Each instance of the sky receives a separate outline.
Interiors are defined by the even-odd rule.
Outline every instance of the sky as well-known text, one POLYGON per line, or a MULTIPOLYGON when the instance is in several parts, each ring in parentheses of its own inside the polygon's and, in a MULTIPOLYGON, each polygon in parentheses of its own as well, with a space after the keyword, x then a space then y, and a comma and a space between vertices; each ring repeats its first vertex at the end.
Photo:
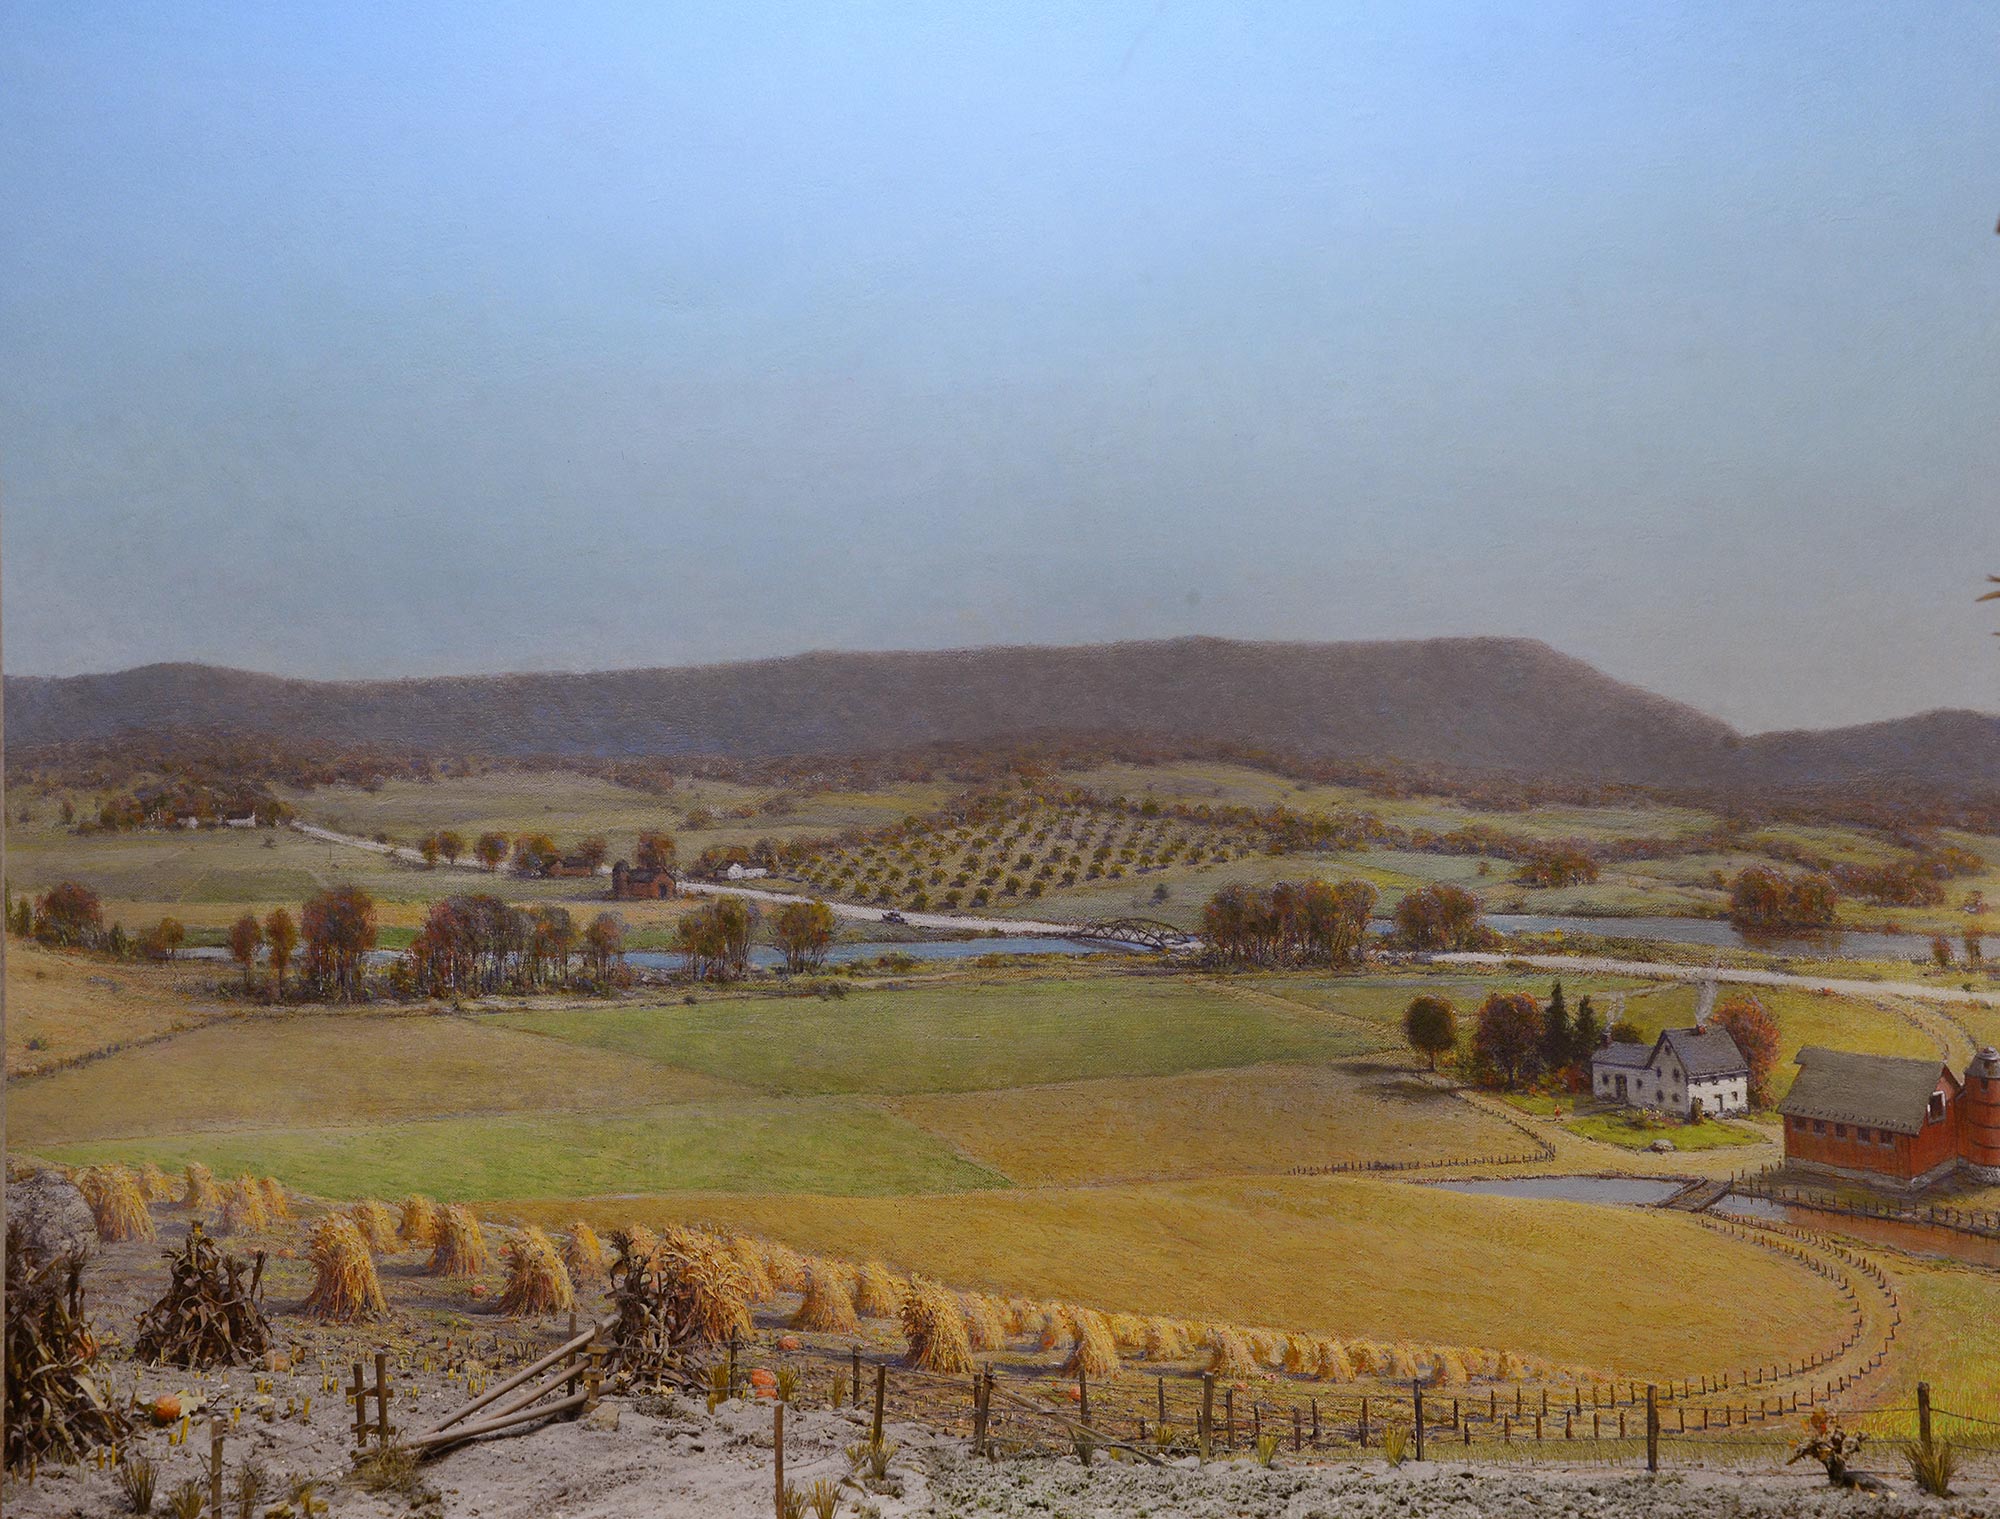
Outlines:
POLYGON ((2000 618, 1973 600, 2000 562, 2000 12, 1988 3, 1452 3, 853 5, 170 4, 13 0, 0 53, 0 618, 9 673, 64 674, 182 658, 323 678, 698 663, 796 652, 1213 635, 1314 640, 1528 635, 1751 730, 1867 721, 1945 705, 2000 710, 2000 618))

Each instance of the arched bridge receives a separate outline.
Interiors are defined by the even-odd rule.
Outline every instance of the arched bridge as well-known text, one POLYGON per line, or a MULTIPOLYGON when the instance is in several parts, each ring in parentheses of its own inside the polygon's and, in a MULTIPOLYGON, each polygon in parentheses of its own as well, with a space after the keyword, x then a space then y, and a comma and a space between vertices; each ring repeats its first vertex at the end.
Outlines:
POLYGON ((1074 938, 1136 944, 1157 951, 1172 951, 1192 947, 1197 941, 1195 937, 1172 925, 1156 920, 1132 918, 1094 920, 1078 926, 1070 936, 1074 938))

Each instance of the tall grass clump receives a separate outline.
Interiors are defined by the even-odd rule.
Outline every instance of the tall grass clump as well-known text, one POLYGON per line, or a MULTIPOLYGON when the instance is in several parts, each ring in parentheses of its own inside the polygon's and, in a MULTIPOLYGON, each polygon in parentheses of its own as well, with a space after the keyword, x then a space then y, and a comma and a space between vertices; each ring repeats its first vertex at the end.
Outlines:
POLYGON ((1241 1331, 1229 1326, 1217 1325, 1208 1330, 1206 1343, 1211 1353, 1207 1369, 1216 1376, 1238 1379, 1253 1375, 1257 1369, 1250 1344, 1241 1331))
POLYGON ((222 1208, 216 1232, 223 1235, 259 1232, 269 1227, 270 1221, 261 1190, 253 1179, 239 1176, 224 1189, 222 1208))
POLYGON ((1070 1374, 1083 1373, 1091 1377, 1101 1378, 1116 1373, 1121 1365, 1110 1327, 1103 1314, 1093 1309, 1080 1307, 1072 1310, 1073 1340, 1069 1354, 1064 1363, 1064 1370, 1070 1374))
POLYGON ((858 1326, 857 1315, 841 1274, 826 1261, 816 1260, 807 1265, 802 1299, 798 1308, 789 1321, 790 1327, 806 1331, 845 1334, 854 1332, 858 1326))
POLYGON ((124 1166, 112 1165, 87 1169, 79 1179, 79 1187, 93 1215, 100 1238, 108 1242, 156 1239, 157 1232, 136 1179, 124 1166))
POLYGON ((1952 1483, 1958 1474, 1958 1463, 1955 1449, 1950 1443, 1939 1440, 1934 1435, 1929 1439, 1909 1442, 1903 1450, 1912 1479, 1923 1492, 1934 1497, 1950 1497, 1952 1483))
POLYGON ((309 1316, 337 1322, 355 1321, 383 1313, 386 1305, 369 1249, 354 1222, 349 1217, 334 1214, 322 1220, 313 1230, 309 1253, 316 1279, 303 1307, 309 1316))
POLYGON ((991 1300, 983 1294, 967 1293, 961 1295, 960 1302, 966 1321, 969 1344, 974 1351, 987 1351, 1000 1349, 1005 1346, 1007 1335, 1004 1319, 991 1300))
POLYGON ((956 1298, 938 1283, 921 1278, 914 1278, 905 1294, 900 1312, 908 1347, 907 1364, 920 1370, 949 1375, 966 1373, 973 1369, 972 1354, 963 1315, 956 1298))
POLYGON ((205 1215, 214 1213, 220 1206, 222 1200, 212 1173, 208 1167, 198 1162, 191 1162, 185 1167, 183 1195, 179 1206, 186 1211, 205 1215))
POLYGON ((538 1315, 566 1311, 574 1305, 574 1293, 570 1277, 548 1236, 540 1228, 529 1226, 507 1241, 501 1249, 508 1277, 499 1304, 502 1313, 512 1315, 538 1315))
POLYGON ((873 1318, 894 1318, 899 1314, 902 1293, 894 1277, 881 1261, 871 1260, 861 1265, 857 1274, 854 1292, 854 1304, 858 1315, 873 1318))
POLYGON ((432 1200, 420 1194, 412 1194, 403 1199, 397 1232, 404 1244, 413 1248, 434 1247, 437 1242, 441 1212, 432 1200))
POLYGON ((490 1259, 483 1231, 478 1219, 465 1204, 453 1204, 442 1210, 433 1254, 425 1269, 429 1275, 457 1278, 472 1277, 488 1269, 490 1259))
POLYGON ((563 1249, 563 1263, 574 1286, 579 1288, 603 1282, 606 1278, 606 1264, 603 1246, 594 1229, 585 1221, 577 1220, 571 1223, 563 1249))
POLYGON ((384 1203, 373 1199, 355 1202, 348 1210, 348 1214, 371 1252, 377 1255, 395 1253, 400 1247, 395 1218, 384 1203))

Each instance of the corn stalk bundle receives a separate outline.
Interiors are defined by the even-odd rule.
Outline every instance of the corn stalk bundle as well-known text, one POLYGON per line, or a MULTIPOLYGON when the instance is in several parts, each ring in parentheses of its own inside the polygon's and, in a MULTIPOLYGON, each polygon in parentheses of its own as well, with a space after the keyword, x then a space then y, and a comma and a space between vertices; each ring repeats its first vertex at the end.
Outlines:
POLYGON ((1103 1314, 1091 1308, 1077 1308, 1071 1312, 1074 1336, 1070 1352, 1064 1363, 1064 1370, 1072 1374, 1081 1372, 1091 1377, 1104 1377, 1116 1373, 1120 1367, 1119 1355, 1109 1325, 1103 1314))
POLYGON ((429 1247, 436 1245, 439 1226, 439 1211, 435 1203, 425 1196, 413 1194, 404 1199, 397 1231, 402 1241, 410 1247, 429 1247))
POLYGON ((694 1355, 699 1348, 723 1340, 749 1324, 749 1309, 734 1251, 707 1237, 675 1229, 664 1241, 641 1229, 620 1230, 611 1235, 610 1296, 615 1310, 609 1340, 620 1372, 641 1381, 674 1380, 691 1390, 701 1384, 701 1367, 694 1355))
POLYGON ((1282 1370, 1286 1349, 1286 1337, 1273 1331, 1261 1329, 1252 1329, 1247 1336, 1252 1355, 1259 1366, 1282 1370))
POLYGON ((774 1288, 780 1291, 802 1290, 805 1282, 805 1262, 799 1254, 781 1243, 771 1242, 764 1246, 765 1268, 774 1288))
POLYGON ((1466 1384, 1470 1379, 1465 1361, 1456 1348, 1448 1346, 1432 1348, 1429 1353, 1429 1381, 1435 1386, 1456 1386, 1466 1384))
POLYGON ((1327 1337, 1315 1341, 1315 1362, 1312 1374, 1319 1380, 1337 1382, 1353 1381, 1355 1375, 1355 1368, 1344 1345, 1327 1337))
POLYGON ((1397 1381, 1408 1381, 1416 1379, 1420 1370, 1413 1347, 1404 1342, 1397 1342, 1382 1355, 1378 1372, 1386 1378, 1397 1381))
POLYGON ((156 1163, 148 1162, 142 1165, 138 1173, 138 1183, 142 1194, 148 1202, 170 1201, 172 1196, 171 1181, 156 1163))
POLYGON ((571 1224, 563 1249, 563 1263, 575 1288, 602 1282, 606 1279, 606 1264, 602 1243, 592 1227, 586 1222, 579 1220, 571 1224))
POLYGON ((748 1236, 738 1235, 730 1240, 730 1249, 743 1278, 745 1296, 753 1303, 769 1302, 775 1295, 776 1288, 766 1264, 764 1251, 757 1241, 748 1236))
POLYGON ((1295 1375, 1310 1375, 1315 1363, 1314 1341, 1311 1336, 1293 1333, 1286 1336, 1283 1357, 1283 1370, 1295 1375))
POLYGON ((227 1235, 263 1231, 270 1223, 261 1188, 253 1178, 243 1176, 231 1183, 225 1191, 217 1233, 227 1235))
POLYGON ((858 1328, 857 1315, 842 1276, 826 1261, 813 1261, 807 1265, 804 1291, 800 1305, 789 1322, 792 1328, 814 1332, 850 1334, 858 1328))
POLYGON ((92 1212, 100 1238, 107 1242, 156 1239, 157 1235, 140 1186, 131 1173, 123 1166, 111 1165, 86 1169, 78 1179, 78 1186, 92 1212))
POLYGON ((199 1163, 188 1163, 184 1174, 185 1186, 180 1206, 186 1211, 202 1214, 212 1214, 220 1207, 221 1199, 212 1174, 208 1167, 199 1163))
POLYGON ((1146 1320, 1142 1349, 1146 1358, 1153 1361, 1173 1361, 1182 1359, 1188 1355, 1187 1338, 1178 1322, 1164 1317, 1153 1317, 1146 1320))
POLYGON ((1206 1342, 1211 1352, 1207 1370, 1219 1377, 1242 1378, 1253 1375, 1257 1369, 1249 1344, 1240 1330, 1227 1326, 1215 1326, 1209 1330, 1206 1342))
POLYGON ((434 1250, 426 1269, 429 1275, 459 1278, 472 1277, 489 1268, 490 1260, 482 1228, 474 1214, 464 1204, 454 1204, 442 1210, 434 1250))
POLYGON ((265 1176, 257 1184, 269 1216, 272 1221, 290 1221, 294 1216, 289 1196, 278 1179, 272 1176, 265 1176))
POLYGON ((1070 1309, 1059 1303, 1048 1303, 1043 1306, 1039 1347, 1044 1352, 1054 1351, 1074 1337, 1073 1323, 1070 1309))
POLYGON ((1128 1313, 1121 1313, 1110 1316, 1109 1323, 1114 1340, 1121 1351, 1139 1353, 1143 1351, 1146 1337, 1146 1320, 1141 1316, 1128 1313))
POLYGON ((348 1210, 348 1215, 369 1251, 376 1255, 394 1253, 400 1248, 396 1220, 384 1203, 373 1199, 354 1202, 348 1210))
POLYGON ((990 1298, 978 1293, 965 1293, 960 1295, 960 1304, 964 1314, 970 1347, 977 1352, 1001 1349, 1006 1345, 1007 1333, 1004 1320, 990 1298))
POLYGON ((1383 1354, 1379 1346, 1364 1340, 1356 1340, 1348 1342, 1347 1349, 1352 1367, 1357 1377, 1369 1377, 1379 1373, 1383 1365, 1383 1354))
POLYGON ((508 1276, 499 1304, 502 1313, 510 1315, 537 1315, 566 1311, 574 1305, 574 1293, 569 1274, 548 1236, 540 1228, 530 1226, 503 1244, 502 1253, 508 1276))
POLYGON ((178 1251, 163 1252, 171 1264, 167 1291, 139 1317, 135 1353, 140 1360, 198 1370, 257 1359, 271 1348, 271 1329, 262 1307, 261 1278, 266 1257, 260 1250, 249 1263, 222 1253, 197 1223, 178 1251))
POLYGON ((899 1313, 902 1292, 894 1277, 882 1262, 870 1260, 858 1269, 854 1293, 855 1309, 859 1315, 872 1318, 894 1318, 899 1313))
POLYGON ((973 1370, 972 1354, 963 1314, 956 1298, 940 1284, 920 1278, 913 1278, 902 1303, 901 1316, 908 1347, 906 1363, 918 1369, 945 1375, 957 1375, 973 1370))
POLYGON ((19 1471, 46 1458, 65 1463, 79 1461, 93 1448, 118 1444, 126 1432, 126 1416, 95 1377, 96 1339, 84 1316, 81 1255, 43 1259, 31 1252, 17 1225, 7 1230, 5 1272, 5 1347, 4 1458, 7 1469, 19 1471))
POLYGON ((353 1219, 337 1214, 323 1218, 313 1231, 309 1254, 315 1273, 314 1285, 302 1309, 312 1317, 335 1322, 355 1322, 386 1312, 386 1305, 372 1256, 353 1219))

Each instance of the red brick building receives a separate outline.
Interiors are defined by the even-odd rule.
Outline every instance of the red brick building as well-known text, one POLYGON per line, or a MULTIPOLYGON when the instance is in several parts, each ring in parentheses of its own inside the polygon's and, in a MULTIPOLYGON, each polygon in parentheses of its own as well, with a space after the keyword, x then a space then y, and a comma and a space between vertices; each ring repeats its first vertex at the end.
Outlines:
POLYGON ((612 895, 614 899, 668 899, 677 896, 677 879, 671 870, 644 866, 634 867, 621 859, 614 864, 612 872, 612 895))
POLYGON ((1982 1049, 1959 1078, 1943 1061, 1866 1055, 1807 1046, 1794 1058, 1799 1071, 1779 1110, 1784 1120, 1787 1164, 1906 1190, 1923 1188, 1962 1168, 1987 1181, 2000 1181, 2000 1050, 1982 1049))

